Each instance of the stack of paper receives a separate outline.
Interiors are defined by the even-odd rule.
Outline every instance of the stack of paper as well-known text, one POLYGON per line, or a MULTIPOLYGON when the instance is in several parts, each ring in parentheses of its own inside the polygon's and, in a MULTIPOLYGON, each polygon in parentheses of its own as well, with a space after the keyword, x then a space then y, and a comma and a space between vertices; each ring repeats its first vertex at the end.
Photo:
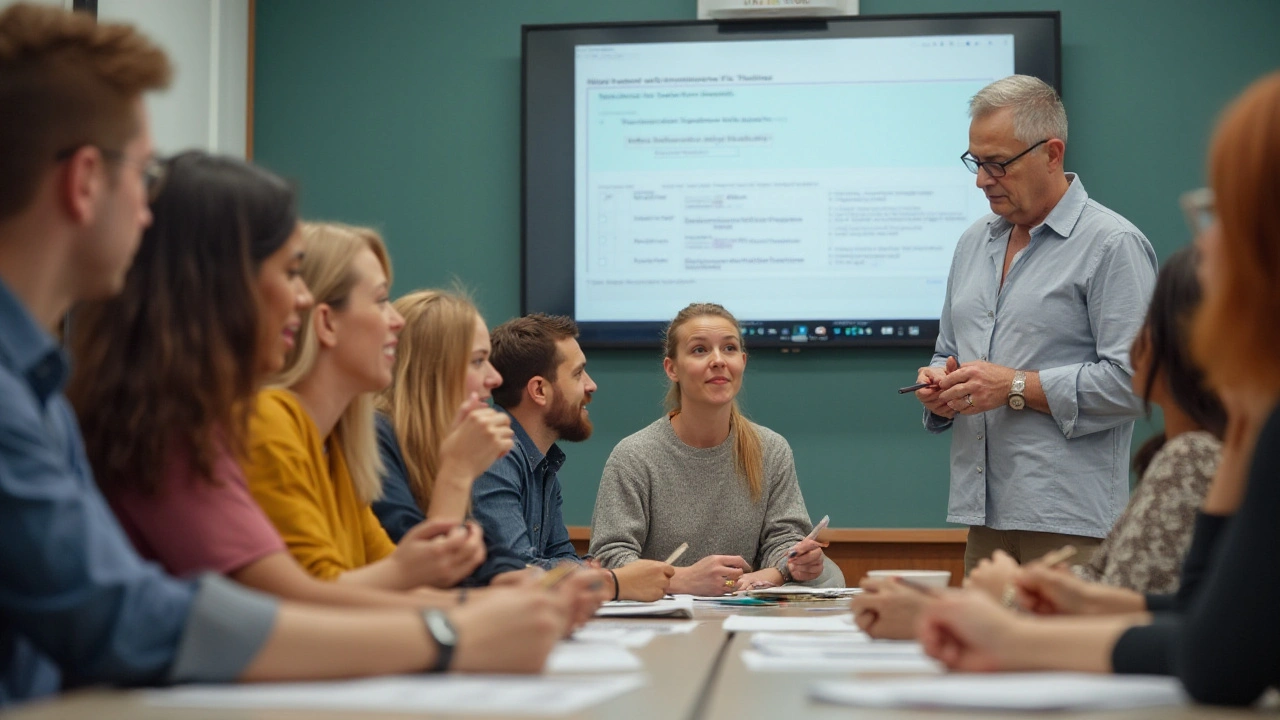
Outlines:
POLYGON ((623 601, 608 602, 596 611, 595 617, 670 617, 693 618, 693 599, 689 596, 681 596, 674 598, 667 598, 653 602, 623 601))
POLYGON ((747 596, 764 599, 783 600, 795 602, 850 598, 862 592, 861 588, 818 588, 799 585, 789 584, 783 586, 746 591, 747 596))
POLYGON ((928 679, 897 679, 819 682, 811 687, 810 694, 814 699, 839 704, 874 707, 917 707, 974 710, 1014 710, 1045 711, 1122 709, 1186 704, 1187 699, 1178 681, 1171 677, 1095 675, 1063 673, 960 674, 928 679))
POLYGON ((191 685, 171 689, 139 691, 149 704, 172 707, 259 709, 346 710, 364 712, 443 713, 478 713, 498 715, 561 715, 574 713, 643 686, 646 679, 641 675, 595 676, 589 678, 436 675, 430 676, 392 677, 350 681, 212 686, 191 685))

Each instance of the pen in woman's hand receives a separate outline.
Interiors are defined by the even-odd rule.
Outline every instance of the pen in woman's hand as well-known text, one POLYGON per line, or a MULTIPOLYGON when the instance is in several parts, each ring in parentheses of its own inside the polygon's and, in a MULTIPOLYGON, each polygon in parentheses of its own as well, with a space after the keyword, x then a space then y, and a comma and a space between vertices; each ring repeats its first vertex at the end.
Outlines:
MULTIPOLYGON (((826 515, 816 524, 808 535, 803 540, 816 540, 818 533, 827 527, 829 520, 829 516, 826 515)), ((793 548, 788 554, 788 558, 794 558, 797 554, 793 548)))

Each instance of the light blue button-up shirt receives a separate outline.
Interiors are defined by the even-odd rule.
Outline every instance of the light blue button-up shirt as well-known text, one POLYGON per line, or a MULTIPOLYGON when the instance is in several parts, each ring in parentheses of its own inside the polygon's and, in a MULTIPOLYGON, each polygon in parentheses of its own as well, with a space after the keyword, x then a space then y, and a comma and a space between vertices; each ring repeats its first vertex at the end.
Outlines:
POLYGON ((1030 244, 1013 259, 1002 290, 1000 281, 1012 224, 997 215, 988 215, 969 228, 959 240, 952 263, 932 365, 941 367, 952 354, 962 363, 979 359, 1020 370, 1037 371, 1052 414, 1001 407, 984 413, 948 420, 924 411, 924 426, 932 432, 952 431, 951 476, 948 522, 987 526, 999 530, 1024 530, 1104 537, 1127 502, 1130 447, 1134 419, 1142 412, 1142 401, 1132 392, 1129 347, 1141 327, 1155 282, 1157 259, 1150 242, 1131 222, 1089 198, 1079 177, 1069 173, 1070 187, 1042 224, 1031 229, 1030 244))

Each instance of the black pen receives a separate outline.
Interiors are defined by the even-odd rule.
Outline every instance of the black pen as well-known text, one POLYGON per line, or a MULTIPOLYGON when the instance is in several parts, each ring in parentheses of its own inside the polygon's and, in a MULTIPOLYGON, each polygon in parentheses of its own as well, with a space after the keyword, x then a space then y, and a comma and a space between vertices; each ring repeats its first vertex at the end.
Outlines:
MULTIPOLYGON (((904 394, 914 392, 927 387, 935 386, 937 384, 931 380, 927 382, 919 383, 898 389, 898 394, 904 394)), ((957 370, 961 365, 958 360, 957 362, 957 370)))

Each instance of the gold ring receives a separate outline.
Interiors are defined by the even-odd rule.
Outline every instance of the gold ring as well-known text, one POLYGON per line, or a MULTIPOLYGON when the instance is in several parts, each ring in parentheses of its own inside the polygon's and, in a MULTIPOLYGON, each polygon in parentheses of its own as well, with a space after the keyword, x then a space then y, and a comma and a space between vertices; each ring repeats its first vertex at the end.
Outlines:
POLYGON ((974 407, 974 403, 971 395, 966 395, 966 401, 969 407, 974 407))
POLYGON ((735 585, 735 581, 731 579, 726 579, 724 583, 725 587, 732 587, 735 585))

